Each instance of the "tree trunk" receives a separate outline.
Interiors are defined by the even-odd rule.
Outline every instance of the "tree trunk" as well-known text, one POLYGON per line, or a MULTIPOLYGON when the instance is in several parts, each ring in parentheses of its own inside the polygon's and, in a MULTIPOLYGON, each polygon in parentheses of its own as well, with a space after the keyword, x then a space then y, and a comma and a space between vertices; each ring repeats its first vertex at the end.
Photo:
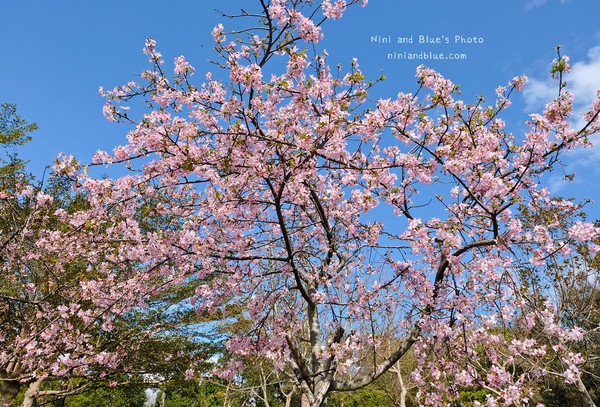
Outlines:
POLYGON ((310 407, 327 407, 328 403, 327 402, 327 396, 331 381, 331 377, 323 377, 325 378, 315 377, 315 390, 313 394, 313 403, 310 407))
POLYGON ((265 407, 270 407, 270 404, 268 400, 267 383, 267 378, 264 373, 263 367, 261 365, 261 375, 262 383, 261 388, 263 396, 262 396, 265 407))
POLYGON ((29 384, 29 386, 26 392, 25 393, 24 400, 22 406, 23 407, 31 407, 34 405, 35 399, 39 393, 42 380, 38 380, 29 384))
POLYGON ((311 403, 308 397, 303 392, 301 399, 301 407, 327 407, 328 405, 327 397, 323 398, 322 400, 319 398, 314 398, 312 404, 311 403))
POLYGON ((22 385, 18 381, 6 380, 7 381, 2 381, 0 402, 2 407, 11 406, 15 398, 18 394, 20 390, 22 385))
POLYGON ((577 382, 577 390, 583 395, 586 407, 596 407, 596 404, 595 404, 580 377, 577 382))
POLYGON ((400 406, 402 407, 406 407, 406 400, 407 390, 403 380, 399 365, 396 365, 396 372, 401 389, 400 398, 400 406))
POLYGON ((310 404, 309 400, 306 394, 304 393, 302 393, 301 398, 301 407, 311 407, 310 404))

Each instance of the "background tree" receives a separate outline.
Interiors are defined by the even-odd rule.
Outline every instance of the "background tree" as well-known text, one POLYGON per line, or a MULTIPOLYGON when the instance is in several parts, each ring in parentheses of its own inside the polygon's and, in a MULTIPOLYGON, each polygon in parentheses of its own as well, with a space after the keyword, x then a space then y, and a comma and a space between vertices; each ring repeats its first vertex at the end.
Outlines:
MULTIPOLYGON (((549 355, 555 360, 545 368, 553 374, 548 375, 540 392, 540 399, 548 406, 567 404, 596 406, 600 401, 597 393, 598 383, 598 322, 599 278, 598 255, 589 250, 598 241, 591 244, 581 244, 574 247, 572 252, 555 254, 548 263, 547 269, 542 272, 530 266, 522 268, 521 281, 524 286, 533 288, 535 295, 527 298, 528 302, 535 304, 535 307, 542 308, 542 304, 553 303, 556 308, 554 323, 580 331, 581 341, 558 340, 546 330, 538 331, 538 340, 546 343, 549 355), (567 378, 575 384, 574 388, 564 384, 565 373, 569 374, 564 360, 554 354, 555 349, 567 348, 571 355, 576 354, 582 359, 581 368, 582 376, 576 380, 567 378)), ((564 214, 559 212, 542 214, 534 214, 524 211, 531 225, 547 222, 556 222, 567 228, 562 222, 564 214)))
MULTIPOLYGON (((16 114, 16 105, 3 103, 0 106, 0 144, 2 145, 3 155, 0 159, 0 188, 2 195, 0 202, 2 213, 2 238, 1 243, 3 249, 15 237, 8 233, 7 226, 12 224, 16 225, 12 231, 12 235, 17 235, 19 229, 25 225, 27 218, 27 214, 19 201, 7 201, 7 195, 13 192, 23 176, 19 177, 19 172, 25 167, 25 162, 18 158, 13 147, 27 143, 30 139, 29 133, 37 129, 36 123, 30 124, 16 114)), ((10 287, 10 280, 2 279, 0 283, 2 290, 2 305, 0 309, 0 314, 3 336, 8 332, 13 331, 16 327, 12 326, 23 304, 13 300, 7 291, 10 287)), ((15 397, 19 390, 12 380, 12 367, 0 370, 0 375, 2 379, 2 399, 15 397)))
POLYGON ((30 133, 38 129, 37 123, 29 123, 17 114, 15 104, 3 103, 0 106, 0 144, 2 147, 3 155, 0 159, 0 178, 4 184, 12 177, 17 175, 25 169, 26 162, 18 158, 15 148, 28 142, 31 138, 30 133))
MULTIPOLYGON (((118 397, 119 390, 110 391, 116 384, 137 387, 143 395, 143 387, 170 381, 181 381, 194 377, 195 371, 210 371, 212 367, 210 360, 215 351, 212 335, 205 322, 215 317, 199 315, 186 301, 192 294, 197 284, 194 276, 179 281, 177 285, 165 285, 165 279, 157 277, 140 285, 145 277, 138 275, 134 262, 126 261, 119 274, 111 275, 97 266, 103 262, 105 267, 111 264, 119 245, 104 239, 106 230, 115 227, 117 218, 105 218, 104 223, 92 231, 90 222, 81 221, 78 216, 89 208, 88 197, 71 192, 72 180, 51 175, 40 183, 24 172, 26 167, 14 148, 30 140, 27 133, 38 127, 18 117, 14 105, 2 105, 0 140, 7 152, 0 178, 0 227, 2 239, 0 249, 0 342, 2 346, 0 369, 2 384, 2 406, 15 401, 30 406, 35 400, 53 400, 88 391, 88 397, 118 397), (95 241, 89 237, 91 232, 96 233, 95 241)), ((145 199, 135 216, 143 233, 154 233, 162 227, 164 215, 157 214, 152 199, 145 199)), ((77 403, 80 397, 66 403, 77 403)))

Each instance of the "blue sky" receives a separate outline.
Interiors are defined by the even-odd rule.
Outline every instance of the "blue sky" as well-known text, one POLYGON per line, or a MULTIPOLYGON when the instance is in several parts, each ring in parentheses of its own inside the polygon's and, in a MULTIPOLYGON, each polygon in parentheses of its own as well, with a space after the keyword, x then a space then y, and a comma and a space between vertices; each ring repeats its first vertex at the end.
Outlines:
MULTIPOLYGON (((83 1, 47 0, 13 1, 0 1, 1 56, 0 61, 0 101, 17 104, 20 115, 40 125, 32 141, 20 154, 31 161, 31 170, 37 174, 61 152, 72 154, 86 162, 97 149, 110 149, 124 142, 128 127, 107 122, 100 111, 105 101, 97 94, 100 86, 110 89, 132 80, 147 66, 147 57, 142 54, 145 38, 152 35, 168 63, 182 53, 196 68, 198 82, 205 72, 216 68, 206 61, 214 56, 210 32, 217 23, 231 24, 213 8, 234 13, 243 7, 250 11, 254 9, 254 0, 186 1, 127 0, 83 1)), ((464 100, 473 101, 478 94, 493 100, 495 88, 517 75, 526 74, 530 79, 530 86, 515 101, 507 119, 514 120, 512 129, 521 130, 528 113, 541 111, 555 90, 555 84, 548 82, 550 62, 556 57, 555 46, 560 43, 562 52, 570 56, 574 69, 568 80, 576 97, 576 106, 582 110, 600 87, 600 2, 596 0, 511 0, 500 1, 465 0, 458 2, 447 0, 371 0, 365 8, 351 7, 341 20, 327 23, 324 27, 325 39, 317 44, 317 49, 326 48, 330 55, 329 63, 349 66, 350 59, 356 56, 367 78, 377 78, 381 71, 388 79, 371 94, 375 97, 394 97, 399 91, 408 92, 415 90, 414 68, 422 63, 436 69, 462 87, 464 100), (467 59, 441 60, 407 60, 387 58, 393 52, 458 54, 467 59), (442 44, 420 43, 419 37, 440 38, 442 44), (391 43, 371 41, 374 36, 391 39, 391 43), (461 39, 476 38, 480 43, 461 43, 461 39), (398 43, 399 38, 412 38, 413 43, 398 43)), ((593 198, 600 203, 600 194, 594 180, 600 175, 600 146, 592 151, 575 152, 566 157, 570 171, 579 173, 575 181, 568 186, 559 182, 561 175, 555 174, 549 181, 556 192, 593 198)))

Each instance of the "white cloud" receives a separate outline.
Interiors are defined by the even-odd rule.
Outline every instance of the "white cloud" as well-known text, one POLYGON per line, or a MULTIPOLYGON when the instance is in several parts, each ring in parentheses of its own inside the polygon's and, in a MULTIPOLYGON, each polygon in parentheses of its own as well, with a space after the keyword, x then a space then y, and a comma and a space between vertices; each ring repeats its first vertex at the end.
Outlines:
MULTIPOLYGON (((526 3, 525 8, 525 10, 528 10, 539 7, 543 5, 549 1, 547 0, 530 0, 526 3)), ((563 4, 570 0, 560 0, 560 3, 563 4)))
POLYGON ((528 82, 523 91, 523 96, 525 100, 527 111, 537 110, 556 97, 558 90, 558 85, 556 81, 544 80, 539 80, 535 78, 529 78, 528 82))
MULTIPOLYGON (((575 129, 580 129, 586 124, 581 114, 586 112, 597 97, 597 93, 600 88, 600 45, 594 47, 589 50, 585 61, 571 61, 571 72, 564 76, 563 80, 567 82, 567 89, 574 94, 574 114, 572 123, 575 129)), ((523 91, 527 112, 540 112, 544 110, 546 104, 557 96, 558 88, 558 81, 551 79, 548 74, 546 78, 537 79, 531 78, 523 91)), ((600 157, 600 136, 596 135, 591 138, 595 145, 592 150, 584 150, 578 149, 569 153, 572 164, 586 168, 583 174, 600 173, 600 168, 598 164, 600 157)), ((557 192, 565 187, 566 182, 560 181, 561 177, 551 180, 553 192, 557 192)), ((576 178, 576 184, 580 181, 576 178)))
MULTIPOLYGON (((587 61, 571 62, 571 72, 564 76, 563 80, 567 82, 567 90, 573 93, 574 99, 574 110, 577 115, 582 112, 586 111, 595 99, 600 86, 600 45, 589 49, 587 56, 587 61)), ((528 111, 537 110, 541 110, 549 102, 556 97, 558 90, 558 82, 548 77, 543 79, 531 78, 524 90, 524 98, 526 102, 528 111)), ((582 125, 581 120, 576 120, 575 125, 582 125)))
POLYGON ((588 56, 589 62, 577 62, 572 65, 572 69, 566 80, 574 95, 576 100, 581 98, 581 103, 589 105, 596 98, 597 92, 600 88, 600 46, 596 46, 588 51, 588 56))
POLYGON ((528 10, 534 8, 539 7, 547 2, 549 0, 531 0, 525 5, 525 9, 528 10))

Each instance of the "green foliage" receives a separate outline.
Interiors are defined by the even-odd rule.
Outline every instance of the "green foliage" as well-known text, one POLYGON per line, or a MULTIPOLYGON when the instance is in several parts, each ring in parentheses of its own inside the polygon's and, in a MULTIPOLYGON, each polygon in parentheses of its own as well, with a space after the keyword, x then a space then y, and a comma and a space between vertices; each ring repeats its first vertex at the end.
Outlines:
MULTIPOLYGON (((90 389, 80 394, 76 394, 67 396, 56 396, 47 399, 43 406, 62 407, 90 407, 94 406, 119 407, 145 407, 146 396, 144 387, 135 386, 119 387, 110 387, 101 385, 90 389)), ((56 390, 68 388, 70 384, 66 382, 48 381, 43 384, 42 390, 56 390)), ((17 406, 22 404, 27 386, 23 386, 14 401, 17 406)), ((72 381, 76 384, 82 380, 72 381)))
POLYGON ((139 387, 117 387, 113 388, 107 387, 103 387, 89 391, 79 395, 69 396, 65 398, 64 407, 86 407, 95 406, 128 407, 143 407, 146 400, 145 388, 139 387))
MULTIPOLYGON (((564 379, 555 377, 547 377, 544 381, 544 385, 538 389, 533 400, 536 403, 541 403, 546 407, 582 406, 586 405, 584 398, 581 393, 576 390, 573 386, 565 383, 564 379)), ((598 404, 598 399, 594 401, 598 404)))
POLYGON ((158 393, 157 398, 153 407, 159 407, 163 401, 162 399, 164 396, 164 407, 219 407, 224 406, 225 392, 225 387, 212 382, 203 382, 199 384, 196 382, 187 382, 183 383, 173 383, 169 385, 163 390, 158 393))
POLYGON ((31 140, 30 133, 38 129, 37 123, 29 123, 17 115, 15 104, 2 103, 0 106, 0 145, 3 150, 4 156, 0 158, 0 180, 10 175, 14 175, 25 168, 26 162, 18 159, 17 155, 13 148, 25 144, 31 140))
POLYGON ((455 404, 458 405, 467 407, 470 406, 474 406, 474 402, 478 402, 483 403, 486 401, 486 396, 493 394, 487 390, 483 389, 469 388, 462 391, 457 399, 455 404))
POLYGON ((390 398, 386 395, 384 391, 369 387, 349 393, 339 393, 332 395, 328 401, 328 406, 335 407, 393 407, 394 405, 390 398))
POLYGON ((16 105, 5 103, 0 104, 0 144, 4 146, 22 145, 32 140, 28 133, 32 132, 38 128, 37 124, 33 123, 31 124, 16 114, 16 105))

